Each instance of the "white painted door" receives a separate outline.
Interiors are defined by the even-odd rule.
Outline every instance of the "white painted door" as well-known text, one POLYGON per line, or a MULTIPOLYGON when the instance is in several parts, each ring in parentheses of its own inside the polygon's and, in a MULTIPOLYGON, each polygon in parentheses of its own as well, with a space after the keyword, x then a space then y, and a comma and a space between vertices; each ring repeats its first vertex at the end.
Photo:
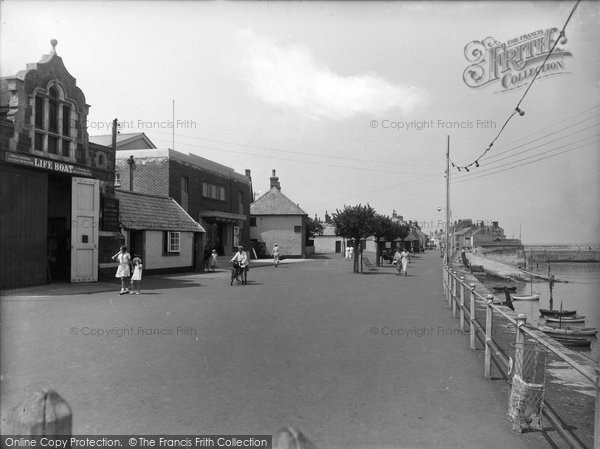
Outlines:
POLYGON ((94 179, 72 177, 72 198, 71 267, 71 282, 94 282, 98 280, 98 241, 99 219, 99 181, 94 179))

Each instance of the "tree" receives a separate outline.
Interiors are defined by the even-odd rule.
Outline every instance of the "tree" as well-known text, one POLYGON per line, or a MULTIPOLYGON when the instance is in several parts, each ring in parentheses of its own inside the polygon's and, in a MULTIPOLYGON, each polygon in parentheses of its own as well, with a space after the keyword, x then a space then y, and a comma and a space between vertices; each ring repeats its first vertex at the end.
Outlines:
POLYGON ((306 241, 308 244, 308 240, 315 237, 319 235, 323 235, 323 226, 321 222, 317 219, 313 219, 307 216, 306 223, 306 241))
POLYGON ((392 222, 392 226, 388 228, 386 233, 384 234, 384 238, 392 242, 398 239, 402 241, 409 235, 410 231, 410 226, 405 224, 401 224, 397 222, 392 222))
POLYGON ((354 250, 354 260, 353 269, 354 273, 359 272, 359 241, 372 235, 375 222, 375 210, 368 204, 364 206, 360 204, 355 206, 345 206, 342 211, 338 210, 333 214, 332 219, 336 229, 336 235, 341 236, 347 239, 352 239, 354 250))
POLYGON ((384 238, 391 233, 391 229, 394 224, 390 217, 378 214, 375 215, 373 222, 372 235, 376 242, 376 266, 380 266, 380 244, 383 238, 384 238))

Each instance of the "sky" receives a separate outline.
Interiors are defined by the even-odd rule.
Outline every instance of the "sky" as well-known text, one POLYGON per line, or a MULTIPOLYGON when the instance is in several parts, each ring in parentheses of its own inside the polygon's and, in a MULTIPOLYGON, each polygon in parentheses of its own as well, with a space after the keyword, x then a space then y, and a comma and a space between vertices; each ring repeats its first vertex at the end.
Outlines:
MULTIPOLYGON (((449 139, 450 159, 462 167, 475 161, 488 146, 525 92, 526 86, 506 90, 499 79, 477 88, 466 84, 467 44, 490 37, 502 44, 555 27, 561 29, 575 2, 238 2, 84 1, 54 2, 3 0, 0 4, 0 75, 12 75, 51 51, 50 39, 58 39, 56 50, 91 105, 88 120, 89 135, 108 134, 112 118, 120 119, 122 132, 144 132, 159 147, 197 154, 240 171, 251 169, 255 193, 268 191, 271 170, 276 169, 284 193, 314 218, 348 205, 369 203, 380 213, 391 216, 393 209, 407 220, 418 220, 428 232, 445 220, 446 203, 445 156, 449 139), (176 127, 173 139, 173 103, 176 127)), ((489 152, 468 172, 451 169, 451 217, 500 222, 508 237, 521 237, 524 243, 600 243, 600 51, 600 2, 582 1, 572 16, 559 55, 563 73, 541 77, 532 85, 520 107, 526 114, 513 117, 489 152)))

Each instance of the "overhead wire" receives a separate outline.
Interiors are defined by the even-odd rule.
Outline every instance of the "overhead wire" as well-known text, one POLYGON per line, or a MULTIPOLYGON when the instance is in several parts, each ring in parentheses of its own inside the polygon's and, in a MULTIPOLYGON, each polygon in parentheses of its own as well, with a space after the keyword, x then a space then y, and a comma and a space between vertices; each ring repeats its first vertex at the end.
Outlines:
POLYGON ((457 169, 459 172, 463 169, 468 172, 470 167, 474 165, 478 168, 480 165, 479 161, 491 150, 494 144, 500 137, 508 124, 517 113, 522 117, 525 113, 520 107, 522 103, 550 57, 561 40, 564 44, 565 34, 565 30, 571 19, 581 0, 577 0, 570 12, 560 32, 558 37, 554 42, 551 48, 547 54, 543 62, 537 69, 532 79, 528 84, 526 89, 517 103, 517 105, 505 121, 500 130, 487 147, 475 160, 468 164, 464 165, 457 164, 453 161, 450 161, 452 167, 457 169))

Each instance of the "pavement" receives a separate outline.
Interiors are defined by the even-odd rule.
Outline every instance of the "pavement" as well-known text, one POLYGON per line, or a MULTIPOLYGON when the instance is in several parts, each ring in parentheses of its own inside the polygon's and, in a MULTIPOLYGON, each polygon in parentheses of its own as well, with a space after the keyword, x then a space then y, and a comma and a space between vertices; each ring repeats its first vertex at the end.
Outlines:
POLYGON ((287 425, 301 430, 319 449, 460 448, 549 448, 541 433, 514 434, 507 418, 508 392, 504 381, 483 378, 483 351, 472 351, 444 302, 441 284, 441 259, 436 251, 414 257, 406 277, 397 277, 390 264, 367 274, 352 274, 352 265, 338 256, 250 268, 247 286, 229 284, 229 272, 146 277, 143 281, 143 294, 119 296, 117 282, 64 294, 51 289, 22 291, 1 297, 1 350, 1 433, 10 432, 12 410, 37 388, 53 388, 72 406, 74 434, 272 434, 287 425))

